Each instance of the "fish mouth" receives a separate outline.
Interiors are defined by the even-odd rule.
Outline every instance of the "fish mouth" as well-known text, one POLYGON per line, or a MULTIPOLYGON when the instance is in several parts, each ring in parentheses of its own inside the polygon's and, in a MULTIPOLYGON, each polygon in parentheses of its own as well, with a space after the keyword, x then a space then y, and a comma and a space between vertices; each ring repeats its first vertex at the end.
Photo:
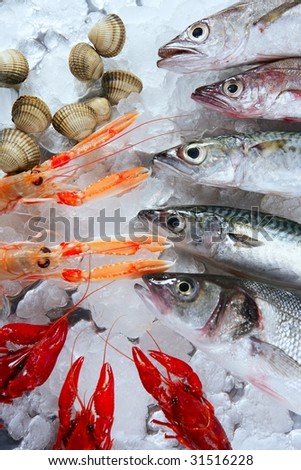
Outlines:
POLYGON ((143 280, 146 285, 146 287, 138 283, 135 283, 134 288, 138 295, 149 309, 158 317, 158 313, 165 314, 170 313, 170 308, 168 304, 163 297, 164 296, 159 296, 155 294, 152 290, 152 285, 147 275, 142 277, 143 280))
POLYGON ((189 54, 199 54, 195 49, 187 47, 188 48, 182 47, 178 47, 170 45, 166 45, 158 49, 158 55, 163 59, 177 58, 177 57, 189 54))
POLYGON ((200 87, 196 89, 194 93, 191 94, 191 98, 196 101, 206 105, 207 106, 216 109, 222 109, 226 113, 232 115, 237 116, 237 109, 228 102, 226 102, 221 98, 215 95, 216 89, 207 86, 205 87, 200 87))
POLYGON ((183 46, 174 45, 171 43, 164 46, 159 49, 158 54, 161 58, 157 63, 158 68, 165 68, 183 74, 187 74, 192 73, 196 71, 196 60, 199 55, 199 52, 192 48, 183 46))
POLYGON ((178 174, 185 177, 185 176, 189 177, 194 176, 195 172, 195 169, 189 166, 184 162, 181 160, 167 154, 167 153, 163 152, 161 153, 156 155, 153 159, 153 164, 156 165, 164 165, 171 169, 178 174))

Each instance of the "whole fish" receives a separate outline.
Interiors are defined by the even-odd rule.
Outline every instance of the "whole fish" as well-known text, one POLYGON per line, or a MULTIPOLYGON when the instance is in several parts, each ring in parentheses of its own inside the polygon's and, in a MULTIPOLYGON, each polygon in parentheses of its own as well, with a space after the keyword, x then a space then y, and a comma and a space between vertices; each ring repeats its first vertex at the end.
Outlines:
POLYGON ((252 210, 243 210, 235 208, 216 206, 174 206, 166 208, 139 211, 138 219, 155 233, 158 229, 167 235, 173 242, 176 250, 183 250, 201 258, 212 265, 231 273, 256 280, 260 280, 293 289, 301 288, 301 225, 295 222, 269 214, 259 212, 255 206, 252 210))
POLYGON ((159 49, 158 54, 162 59, 157 62, 158 67, 169 69, 181 73, 188 73, 209 70, 218 70, 238 65, 265 62, 287 57, 295 57, 300 55, 301 29, 300 31, 301 11, 300 0, 285 1, 281 0, 250 0, 235 4, 207 18, 202 19, 192 24, 179 35, 159 49))
POLYGON ((204 185, 222 187, 235 187, 243 190, 269 194, 276 194, 289 197, 301 197, 301 134, 284 132, 258 132, 253 134, 226 135, 215 137, 208 137, 175 147, 154 156, 154 163, 167 165, 189 180, 204 185))
POLYGON ((148 289, 139 284, 135 284, 135 289, 146 303, 156 309, 162 322, 189 340, 197 347, 234 374, 281 401, 284 406, 301 415, 301 297, 288 291, 273 287, 267 284, 228 277, 193 274, 165 273, 142 276, 148 289))
POLYGON ((301 121, 301 58, 295 58, 282 60, 253 68, 243 73, 230 77, 223 81, 197 88, 191 96, 194 100, 204 105, 212 108, 230 116, 242 118, 257 118, 292 121, 301 121))

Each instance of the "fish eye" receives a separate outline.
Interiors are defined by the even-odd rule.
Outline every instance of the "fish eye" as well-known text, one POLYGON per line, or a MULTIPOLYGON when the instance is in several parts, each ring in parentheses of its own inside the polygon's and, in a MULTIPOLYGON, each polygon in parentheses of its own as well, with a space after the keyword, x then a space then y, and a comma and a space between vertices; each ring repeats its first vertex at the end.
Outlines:
POLYGON ((236 98, 240 96, 243 90, 243 84, 241 80, 237 79, 231 79, 233 78, 226 80, 223 84, 222 89, 225 95, 236 98))
MULTIPOLYGON (((45 268, 49 267, 50 263, 50 259, 48 258, 42 258, 37 261, 37 265, 41 268, 45 268)), ((51 253, 51 251, 50 249, 46 247, 43 247, 39 250, 43 253, 51 253)))
POLYGON ((195 165, 203 163, 206 158, 206 153, 205 148, 200 145, 201 144, 191 143, 193 144, 186 145, 183 150, 183 156, 186 161, 190 163, 195 165))
POLYGON ((177 233, 180 232, 185 229, 186 225, 186 223, 185 218, 177 214, 173 214, 169 216, 167 220, 167 227, 172 230, 172 231, 177 233))
POLYGON ((196 293, 197 286, 196 286, 195 282, 191 279, 182 279, 177 281, 175 285, 175 289, 177 293, 178 294, 185 297, 190 297, 196 293))
POLYGON ((195 42, 201 43, 205 41, 208 37, 210 32, 209 27, 206 23, 195 23, 189 27, 187 32, 188 34, 189 39, 195 42))

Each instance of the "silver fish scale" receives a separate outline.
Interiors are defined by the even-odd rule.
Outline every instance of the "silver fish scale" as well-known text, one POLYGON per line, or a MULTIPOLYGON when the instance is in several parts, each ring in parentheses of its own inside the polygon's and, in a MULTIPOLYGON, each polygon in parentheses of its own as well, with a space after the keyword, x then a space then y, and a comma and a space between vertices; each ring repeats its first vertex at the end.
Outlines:
POLYGON ((253 295, 261 311, 265 326, 264 331, 265 340, 281 349, 287 354, 301 364, 301 350, 300 346, 301 336, 301 296, 285 290, 275 288, 271 286, 247 280, 237 280, 236 284, 240 285, 253 295))
POLYGON ((211 213, 223 217, 231 225, 231 221, 236 223, 241 219, 249 224, 252 228, 257 229, 261 228, 267 231, 272 235, 274 239, 281 240, 285 240, 286 242, 301 243, 301 225, 296 222, 266 213, 259 212, 255 207, 253 211, 226 207, 214 206, 202 206, 180 207, 181 206, 175 208, 175 210, 188 210, 195 214, 196 220, 202 220, 204 211, 206 214, 211 213))
POLYGON ((301 297, 297 294, 284 290, 265 284, 254 281, 240 279, 239 284, 255 295, 265 300, 284 312, 291 317, 301 322, 301 297))

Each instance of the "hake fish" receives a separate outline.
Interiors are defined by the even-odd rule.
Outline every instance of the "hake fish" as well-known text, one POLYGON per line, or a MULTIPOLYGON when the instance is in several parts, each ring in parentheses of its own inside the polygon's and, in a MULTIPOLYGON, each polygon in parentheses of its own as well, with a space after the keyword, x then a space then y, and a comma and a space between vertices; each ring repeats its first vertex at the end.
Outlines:
POLYGON ((155 155, 154 162, 168 166, 190 181, 204 185, 227 188, 234 187, 247 191, 269 194, 276 194, 287 197, 301 197, 301 134, 285 132, 258 132, 253 134, 226 135, 214 137, 208 137, 181 145, 155 155))
POLYGON ((244 118, 254 118, 292 121, 301 122, 301 58, 294 58, 292 59, 286 59, 256 67, 244 72, 228 78, 226 80, 197 88, 191 96, 197 102, 233 117, 244 118))
POLYGON ((290 289, 301 289, 301 224, 279 217, 261 212, 255 207, 250 210, 242 210, 236 208, 204 205, 200 206, 174 206, 166 208, 143 210, 139 212, 138 219, 149 229, 154 233, 158 231, 166 235, 174 244, 174 248, 194 255, 214 266, 227 272, 248 278, 270 283, 290 289))
POLYGON ((218 70, 243 64, 248 64, 271 61, 280 58, 300 56, 301 31, 300 27, 301 15, 301 9, 300 0, 285 1, 281 0, 253 0, 237 3, 207 18, 202 19, 192 24, 179 35, 159 49, 158 53, 161 58, 157 66, 181 73, 188 73, 209 70, 218 70))
POLYGON ((235 375, 251 383, 281 402, 287 408, 301 415, 301 297, 288 291, 257 282, 221 276, 214 276, 195 274, 165 273, 142 276, 147 288, 139 284, 135 284, 136 291, 149 306, 157 312, 160 321, 192 342, 195 346, 235 375))

